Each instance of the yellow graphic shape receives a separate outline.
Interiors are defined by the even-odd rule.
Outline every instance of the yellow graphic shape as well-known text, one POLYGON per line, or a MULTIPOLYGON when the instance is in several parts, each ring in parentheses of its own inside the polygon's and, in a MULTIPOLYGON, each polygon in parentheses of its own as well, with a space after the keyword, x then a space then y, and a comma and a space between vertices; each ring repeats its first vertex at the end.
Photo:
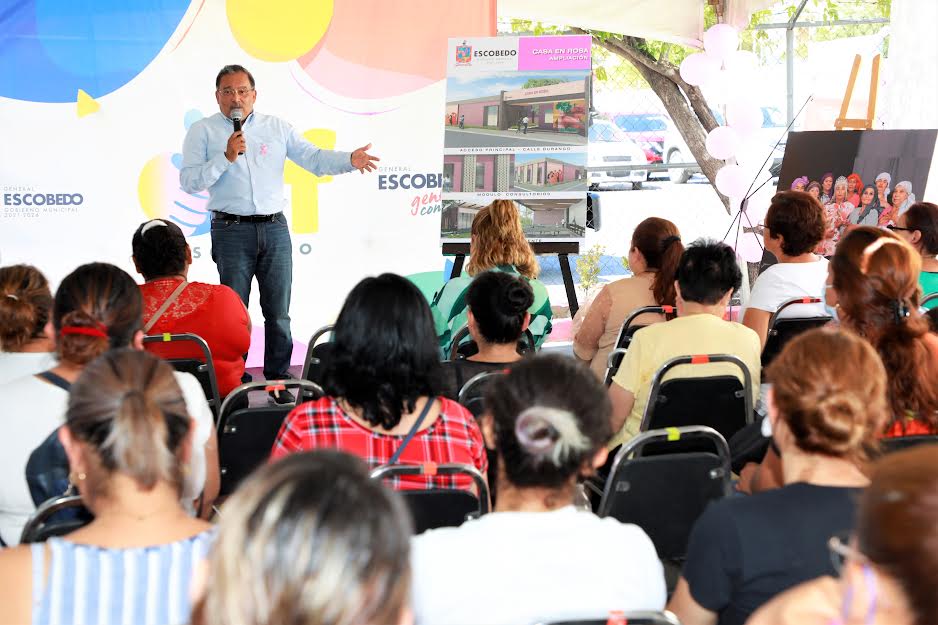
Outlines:
POLYGON ((314 48, 323 37, 333 17, 333 0, 226 0, 226 11, 231 31, 240 47, 254 57, 263 61, 280 62, 293 60, 314 48))
POLYGON ((79 89, 77 93, 77 113, 79 118, 96 112, 100 110, 100 103, 99 103, 87 93, 83 90, 79 89))
MULTIPOLYGON (((284 181, 291 186, 291 199, 293 230, 294 234, 310 234, 318 232, 318 185, 327 183, 332 181, 332 176, 317 176, 300 167, 288 159, 285 164, 284 175, 284 181)), ((318 147, 324 149, 333 149, 336 141, 335 131, 330 129, 309 129, 302 136, 318 147)))

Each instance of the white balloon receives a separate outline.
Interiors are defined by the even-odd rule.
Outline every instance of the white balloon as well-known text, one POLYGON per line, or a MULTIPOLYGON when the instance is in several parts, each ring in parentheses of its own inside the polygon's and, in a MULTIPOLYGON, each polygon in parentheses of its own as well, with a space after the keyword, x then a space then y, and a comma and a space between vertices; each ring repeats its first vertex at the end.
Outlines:
POLYGON ((704 47, 707 53, 721 61, 725 59, 735 51, 736 51, 739 45, 739 37, 736 29, 729 25, 725 24, 716 24, 706 31, 703 36, 704 47))
POLYGON ((724 195, 730 197, 740 198, 745 194, 749 183, 742 168, 738 165, 726 165, 719 170, 716 175, 715 180, 716 188, 724 195))
POLYGON ((740 139, 737 131, 732 128, 724 126, 720 126, 713 129, 708 135, 706 141, 706 149, 715 159, 725 160, 734 156, 739 148, 740 139))
POLYGON ((726 70, 722 69, 715 73, 713 79, 706 84, 705 89, 707 100, 710 104, 717 105, 723 105, 738 99, 744 88, 744 84, 741 84, 736 75, 726 70))
POLYGON ((756 131, 762 127, 763 123, 763 114, 762 110, 759 106, 748 101, 738 100, 727 103, 726 108, 727 124, 733 128, 741 135, 747 135, 756 131))
POLYGON ((710 83, 720 70, 720 61, 704 53, 696 53, 690 55, 683 60, 680 66, 679 71, 681 78, 690 85, 699 86, 710 83))

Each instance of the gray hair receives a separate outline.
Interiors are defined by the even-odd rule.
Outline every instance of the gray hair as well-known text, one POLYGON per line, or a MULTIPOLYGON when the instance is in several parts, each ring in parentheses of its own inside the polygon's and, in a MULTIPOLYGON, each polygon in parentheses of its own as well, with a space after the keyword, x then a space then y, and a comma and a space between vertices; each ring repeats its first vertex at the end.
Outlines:
POLYGON ((546 406, 532 406, 521 413, 516 421, 515 434, 522 449, 533 457, 535 464, 546 461, 557 467, 562 466, 569 458, 579 456, 591 450, 591 441, 579 430, 576 418, 570 411, 546 406))
POLYGON ((252 89, 255 88, 255 81, 253 75, 243 66, 236 64, 231 64, 223 67, 216 76, 216 88, 218 90, 222 76, 243 73, 247 75, 252 89))
POLYGON ((349 625, 363 623, 397 623, 410 598, 409 554, 411 527, 409 515, 399 495, 369 477, 363 461, 344 453, 328 450, 293 454, 273 464, 264 466, 246 481, 226 503, 217 538, 210 554, 208 578, 212 581, 193 608, 192 625, 267 625, 275 623, 308 623, 320 625, 349 625))
POLYGON ((849 187, 848 186, 848 182, 846 177, 842 176, 841 176, 836 179, 833 189, 834 188, 835 190, 838 186, 842 186, 845 188, 849 187))
POLYGON ((898 207, 898 215, 904 214, 912 204, 916 203, 916 198, 912 191, 912 186, 910 181, 902 181, 896 184, 895 189, 902 188, 907 192, 908 196, 901 206, 898 207))

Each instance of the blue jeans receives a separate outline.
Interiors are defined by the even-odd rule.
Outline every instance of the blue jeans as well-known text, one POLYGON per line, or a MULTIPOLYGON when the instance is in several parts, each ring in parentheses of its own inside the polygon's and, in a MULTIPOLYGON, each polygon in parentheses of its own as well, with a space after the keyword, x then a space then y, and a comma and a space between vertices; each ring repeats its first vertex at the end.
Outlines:
POLYGON ((292 341, 289 312, 292 282, 292 245, 286 218, 281 212, 273 222, 236 222, 213 218, 211 225, 212 257, 217 266, 221 283, 233 289, 248 307, 252 280, 256 276, 259 288, 261 307, 265 323, 264 375, 267 380, 287 378, 292 352, 292 341))

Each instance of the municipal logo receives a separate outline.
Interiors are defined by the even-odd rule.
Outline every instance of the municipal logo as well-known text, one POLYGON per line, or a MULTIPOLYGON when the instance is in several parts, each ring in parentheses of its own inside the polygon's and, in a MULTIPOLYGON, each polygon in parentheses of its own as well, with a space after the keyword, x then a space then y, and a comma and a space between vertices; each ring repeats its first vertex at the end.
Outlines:
POLYGON ((467 64, 471 63, 472 53, 472 46, 468 45, 465 40, 462 45, 457 45, 456 50, 456 64, 467 64))

